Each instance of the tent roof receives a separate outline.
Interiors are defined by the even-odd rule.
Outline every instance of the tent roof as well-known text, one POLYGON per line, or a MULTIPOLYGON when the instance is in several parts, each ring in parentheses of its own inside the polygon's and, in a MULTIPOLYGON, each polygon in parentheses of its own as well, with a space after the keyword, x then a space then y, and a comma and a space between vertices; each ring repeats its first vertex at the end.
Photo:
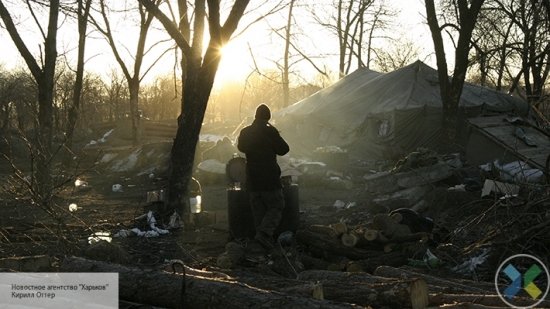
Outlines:
MULTIPOLYGON (((323 139, 328 142, 339 140, 343 143, 351 142, 350 132, 354 132, 364 124, 366 119, 370 116, 398 111, 403 112, 427 107, 436 110, 442 108, 437 71, 420 61, 416 61, 410 65, 389 73, 380 73, 365 68, 359 69, 343 78, 334 84, 284 109, 277 111, 273 116, 276 126, 289 135, 300 135, 302 139, 310 139, 300 143, 305 144, 320 144, 323 139), (330 137, 318 140, 320 135, 330 137)), ((460 106, 465 108, 475 107, 490 111, 503 112, 513 112, 526 114, 529 106, 522 100, 507 94, 487 88, 465 83, 461 97, 460 106)))

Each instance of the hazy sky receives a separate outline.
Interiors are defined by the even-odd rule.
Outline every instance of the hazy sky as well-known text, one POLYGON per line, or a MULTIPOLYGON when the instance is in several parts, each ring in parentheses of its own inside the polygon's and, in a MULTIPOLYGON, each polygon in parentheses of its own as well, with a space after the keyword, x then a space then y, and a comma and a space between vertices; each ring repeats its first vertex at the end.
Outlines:
MULTIPOLYGON (((245 76, 255 67, 250 56, 249 45, 253 50, 258 67, 273 67, 273 61, 281 58, 283 40, 274 36, 268 36, 269 28, 264 24, 258 24, 246 34, 236 38, 225 48, 226 52, 220 67, 219 76, 221 80, 226 79, 245 76)), ((424 0, 385 0, 389 5, 398 11, 394 30, 388 35, 394 38, 402 37, 414 41, 420 48, 424 49, 423 59, 432 52, 433 47, 429 30, 424 20, 424 0)), ((311 18, 306 17, 302 19, 300 16, 309 15, 299 8, 295 12, 299 21, 295 27, 298 34, 296 44, 305 50, 309 51, 308 55, 326 54, 334 54, 322 60, 315 59, 318 65, 325 64, 330 71, 337 72, 338 64, 336 55, 337 49, 337 41, 335 36, 315 23, 311 18)), ((313 76, 316 72, 311 65, 304 61, 299 64, 300 71, 309 76, 313 76)), ((287 11, 286 10, 279 15, 279 23, 273 22, 274 26, 284 23, 287 11)), ((323 2, 331 3, 331 0, 317 0, 316 3, 323 2)), ((306 0, 302 2, 310 3, 315 0, 306 0)))
MULTIPOLYGON (((270 27, 280 27, 285 24, 287 10, 270 17, 269 25, 265 22, 256 23, 243 34, 230 42, 224 49, 225 51, 216 80, 217 86, 228 80, 241 81, 253 70, 254 66, 250 51, 251 49, 259 69, 265 71, 276 68, 274 61, 282 59, 283 40, 274 35, 270 35, 270 27)), ((314 59, 319 66, 326 66, 332 73, 337 71, 336 53, 337 49, 337 41, 335 37, 315 23, 300 6, 295 9, 297 24, 294 29, 298 32, 295 43, 309 56, 324 55, 325 59, 314 59)), ((422 58, 432 53, 432 46, 430 34, 424 20, 424 0, 386 0, 387 4, 399 11, 398 16, 395 21, 395 30, 387 34, 393 38, 402 37, 412 40, 423 50, 422 58)), ((113 68, 118 69, 112 53, 98 32, 92 32, 86 55, 88 59, 86 69, 104 75, 113 68)), ((27 45, 35 55, 38 54, 39 46, 42 42, 40 38, 38 29, 28 14, 27 6, 21 5, 19 9, 11 9, 12 17, 19 22, 18 26, 27 45)), ((130 51, 135 50, 137 35, 134 18, 129 16, 112 20, 112 26, 116 31, 116 39, 130 51)), ((74 56, 77 45, 74 20, 61 19, 58 50, 74 64, 74 56)), ((5 29, 0 29, 0 63, 9 68, 25 65, 16 50, 5 29)), ((148 77, 150 78, 158 74, 170 74, 174 64, 174 56, 166 56, 148 77)), ((299 70, 305 80, 312 79, 317 72, 305 61, 295 66, 295 70, 299 70)), ((151 31, 147 41, 151 42, 168 37, 156 23, 157 30, 151 31)), ((297 0, 297 5, 316 3, 331 3, 331 0, 297 0)), ((246 25, 246 19, 253 19, 257 13, 251 12, 240 25, 246 25)), ((157 49, 156 54, 172 43, 170 41, 157 49)), ((152 62, 155 57, 147 57, 145 66, 152 62)), ((116 1, 123 6, 131 1, 116 1)), ((126 54, 126 59, 130 59, 124 48, 120 50, 126 54)), ((434 66, 429 57, 427 63, 434 66)))

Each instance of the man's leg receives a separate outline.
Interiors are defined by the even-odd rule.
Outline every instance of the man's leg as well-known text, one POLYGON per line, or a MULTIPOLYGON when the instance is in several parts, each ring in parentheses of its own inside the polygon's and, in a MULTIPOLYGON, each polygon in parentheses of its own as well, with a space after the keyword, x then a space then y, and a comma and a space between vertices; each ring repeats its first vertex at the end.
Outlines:
POLYGON ((273 247, 273 239, 274 233, 280 223, 282 216, 282 212, 284 208, 284 198, 282 190, 277 190, 261 192, 261 196, 265 206, 266 206, 266 210, 262 220, 258 228, 257 227, 256 239, 263 243, 268 242, 273 247))
POLYGON ((256 230, 257 233, 259 229, 266 212, 267 209, 265 204, 262 198, 262 196, 261 192, 250 192, 249 195, 250 200, 250 204, 253 216, 254 222, 254 226, 256 230))

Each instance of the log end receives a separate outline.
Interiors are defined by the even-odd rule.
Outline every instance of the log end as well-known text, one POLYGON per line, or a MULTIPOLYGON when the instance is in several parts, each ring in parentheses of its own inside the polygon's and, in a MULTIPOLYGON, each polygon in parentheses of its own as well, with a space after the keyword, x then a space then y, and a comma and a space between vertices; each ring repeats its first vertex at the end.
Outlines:
POLYGON ((341 238, 342 244, 347 247, 355 247, 358 241, 358 237, 353 234, 346 233, 341 236, 341 238))
POLYGON ((369 241, 373 241, 377 239, 379 231, 378 230, 370 229, 366 229, 364 233, 364 238, 369 241))
POLYGON ((411 305, 413 309, 417 309, 426 308, 429 303, 429 295, 428 286, 425 280, 420 278, 417 278, 412 281, 410 285, 410 291, 411 305))

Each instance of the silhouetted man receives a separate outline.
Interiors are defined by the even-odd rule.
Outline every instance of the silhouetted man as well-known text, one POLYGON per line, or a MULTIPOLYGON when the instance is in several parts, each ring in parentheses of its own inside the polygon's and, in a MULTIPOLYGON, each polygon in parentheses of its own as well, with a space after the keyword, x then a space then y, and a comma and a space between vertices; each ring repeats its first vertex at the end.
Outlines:
POLYGON ((280 177, 281 171, 276 159, 277 155, 284 155, 289 152, 289 147, 285 140, 281 137, 277 129, 268 122, 272 116, 270 110, 264 103, 257 107, 255 114, 255 119, 251 125, 244 128, 240 133, 238 140, 238 149, 246 154, 247 164, 246 168, 247 180, 247 189, 249 193, 256 231, 255 239, 266 249, 273 249, 273 233, 279 225, 284 207, 284 199, 280 177))

